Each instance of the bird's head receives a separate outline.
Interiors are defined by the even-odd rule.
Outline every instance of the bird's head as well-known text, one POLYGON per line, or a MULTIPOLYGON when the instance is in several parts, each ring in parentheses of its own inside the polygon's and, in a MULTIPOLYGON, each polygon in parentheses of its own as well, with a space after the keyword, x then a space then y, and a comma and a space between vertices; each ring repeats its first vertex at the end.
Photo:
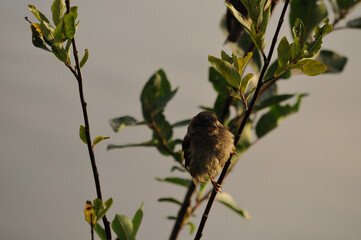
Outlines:
POLYGON ((190 126, 194 132, 199 133, 207 133, 207 135, 212 135, 217 132, 220 128, 223 128, 223 126, 217 119, 217 117, 215 113, 210 111, 202 111, 191 120, 190 126))

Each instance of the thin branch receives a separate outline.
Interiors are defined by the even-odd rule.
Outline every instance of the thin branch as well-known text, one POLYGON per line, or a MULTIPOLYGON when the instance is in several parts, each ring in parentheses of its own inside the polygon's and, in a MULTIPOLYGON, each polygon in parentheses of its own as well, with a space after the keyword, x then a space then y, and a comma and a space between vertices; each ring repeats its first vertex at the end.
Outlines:
MULTIPOLYGON (((87 146, 90 159, 94 178, 97 195, 98 199, 102 200, 102 196, 99 178, 99 174, 97 168, 91 139, 90 132, 90 127, 88 117, 87 108, 87 104, 84 97, 83 86, 83 82, 82 73, 80 67, 78 53, 75 38, 73 38, 72 41, 73 49, 73 53, 76 66, 76 70, 70 67, 66 64, 72 72, 77 79, 80 99, 83 115, 85 127, 85 133, 87 142, 87 146)), ((104 224, 106 236, 108 240, 111 240, 111 235, 110 224, 105 215, 102 219, 104 224)), ((65 0, 67 11, 67 13, 70 13, 70 0, 65 0)))
MULTIPOLYGON (((280 29, 284 21, 284 16, 288 6, 290 0, 286 0, 280 17, 279 22, 272 41, 268 56, 264 63, 257 85, 256 89, 248 110, 245 112, 245 116, 239 128, 235 137, 234 144, 236 146, 240 138, 242 132, 248 120, 253 109, 257 99, 263 83, 263 79, 270 62, 277 40, 280 29)), ((199 240, 202 236, 204 227, 208 218, 208 216, 218 191, 213 190, 204 212, 194 240, 199 240)), ((226 163, 218 180, 217 184, 222 184, 224 178, 230 165, 232 156, 234 154, 231 154, 230 157, 226 163)))

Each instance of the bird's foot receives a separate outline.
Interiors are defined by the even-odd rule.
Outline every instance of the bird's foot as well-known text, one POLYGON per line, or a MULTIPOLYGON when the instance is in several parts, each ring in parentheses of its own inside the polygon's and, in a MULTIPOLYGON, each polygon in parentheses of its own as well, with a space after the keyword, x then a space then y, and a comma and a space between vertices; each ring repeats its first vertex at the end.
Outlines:
POLYGON ((223 187, 215 181, 213 179, 210 175, 209 177, 210 177, 211 184, 212 182, 213 187, 216 192, 223 192, 219 189, 223 187))

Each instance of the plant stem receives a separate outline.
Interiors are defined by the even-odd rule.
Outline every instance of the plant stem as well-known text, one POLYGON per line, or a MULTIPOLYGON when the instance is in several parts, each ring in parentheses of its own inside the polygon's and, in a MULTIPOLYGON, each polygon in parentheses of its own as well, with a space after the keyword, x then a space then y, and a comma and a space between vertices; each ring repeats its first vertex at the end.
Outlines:
MULTIPOLYGON (((83 86, 83 80, 79 62, 78 52, 77 50, 75 38, 73 38, 72 41, 73 49, 73 53, 76 66, 76 71, 72 71, 77 80, 78 84, 79 93, 82 109, 85 127, 85 133, 87 142, 87 146, 90 159, 94 178, 97 195, 98 199, 102 200, 101 186, 100 185, 99 175, 96 164, 95 157, 92 144, 90 133, 90 127, 88 117, 87 108, 87 104, 84 97, 83 86)), ((106 236, 108 240, 111 240, 111 235, 110 224, 105 215, 102 219, 104 224, 106 236)), ((70 11, 70 0, 65 0, 66 5, 68 14, 70 11)), ((72 69, 72 67, 66 64, 68 68, 72 69)))
MULTIPOLYGON (((264 65, 261 72, 254 95, 248 109, 245 113, 245 117, 243 119, 235 137, 234 144, 236 147, 237 145, 243 130, 255 105, 263 83, 263 79, 270 62, 277 40, 278 35, 281 27, 284 21, 284 16, 288 6, 290 0, 286 0, 279 20, 278 25, 273 38, 269 52, 268 56, 265 60, 264 65)), ((199 240, 202 236, 204 227, 208 218, 208 216, 218 191, 213 190, 204 212, 194 240, 199 240)), ((231 162, 232 155, 231 153, 230 157, 226 163, 218 180, 217 184, 222 184, 224 178, 226 174, 231 162)))

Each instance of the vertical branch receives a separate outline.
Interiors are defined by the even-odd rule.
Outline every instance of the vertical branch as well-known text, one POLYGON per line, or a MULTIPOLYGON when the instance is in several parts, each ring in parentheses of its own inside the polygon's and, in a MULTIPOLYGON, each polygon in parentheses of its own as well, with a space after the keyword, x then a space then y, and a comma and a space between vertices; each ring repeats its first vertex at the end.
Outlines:
MULTIPOLYGON (((278 35, 281 27, 284 21, 284 16, 288 6, 290 0, 286 0, 279 20, 278 25, 273 38, 269 52, 268 56, 265 60, 264 65, 261 71, 260 77, 259 77, 256 89, 248 110, 247 110, 235 137, 234 145, 237 145, 243 130, 246 124, 253 109, 263 84, 263 79, 270 62, 277 40, 278 35)), ((206 207, 204 212, 199 226, 195 238, 197 240, 201 239, 203 230, 207 220, 210 211, 218 191, 213 190, 206 207)), ((222 184, 224 178, 227 172, 231 162, 232 154, 228 160, 225 165, 219 178, 217 183, 222 184)))
MULTIPOLYGON (((87 108, 87 104, 84 97, 83 86, 83 81, 82 74, 79 62, 78 52, 77 50, 75 38, 73 38, 72 41, 73 49, 73 53, 75 61, 76 66, 75 67, 75 71, 73 70, 72 72, 77 79, 80 99, 83 115, 85 127, 85 133, 87 142, 87 146, 90 159, 93 173, 94 180, 98 199, 102 200, 101 186, 100 185, 99 175, 96 164, 95 157, 92 144, 90 133, 90 127, 88 117, 87 108)), ((104 224, 107 240, 111 240, 111 235, 110 224, 105 215, 102 219, 104 224)), ((65 0, 67 11, 68 14, 70 11, 70 0, 65 0)), ((69 67, 68 68, 72 69, 70 65, 65 64, 69 67)))

